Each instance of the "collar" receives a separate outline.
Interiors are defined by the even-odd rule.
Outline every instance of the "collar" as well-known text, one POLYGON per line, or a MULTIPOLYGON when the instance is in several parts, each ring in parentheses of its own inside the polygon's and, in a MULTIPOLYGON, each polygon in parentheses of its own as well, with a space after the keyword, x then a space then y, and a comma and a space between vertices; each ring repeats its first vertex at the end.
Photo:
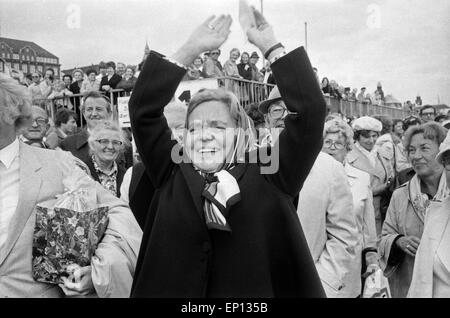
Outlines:
POLYGON ((2 162, 8 170, 11 167, 12 163, 19 153, 19 141, 17 137, 12 143, 0 150, 0 162, 2 162))
POLYGON ((68 136, 61 128, 57 128, 57 134, 59 137, 64 139, 65 138, 68 136))
POLYGON ((96 161, 94 155, 92 155, 92 160, 94 167, 96 171, 101 173, 107 176, 111 176, 118 172, 117 162, 113 161, 113 165, 112 169, 108 172, 103 171, 99 166, 96 161))
POLYGON ((374 156, 374 155, 376 151, 375 150, 374 152, 375 148, 371 151, 370 152, 360 145, 359 142, 355 142, 354 146, 355 145, 366 157, 374 156))

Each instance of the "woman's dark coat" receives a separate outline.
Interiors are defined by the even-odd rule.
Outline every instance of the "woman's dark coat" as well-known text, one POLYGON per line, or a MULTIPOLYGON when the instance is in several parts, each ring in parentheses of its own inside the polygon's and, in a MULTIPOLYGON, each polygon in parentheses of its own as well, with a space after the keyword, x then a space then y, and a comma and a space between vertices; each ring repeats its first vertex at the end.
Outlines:
POLYGON ((171 151, 176 142, 171 139, 171 132, 163 115, 163 109, 171 100, 186 71, 164 59, 157 52, 150 52, 137 82, 129 104, 132 127, 138 150, 156 191, 149 210, 137 265, 131 296, 136 297, 324 297, 324 292, 299 222, 292 199, 297 196, 322 146, 322 135, 326 105, 304 48, 299 48, 276 61, 272 66, 274 76, 288 109, 299 115, 288 115, 285 122, 286 128, 280 135, 279 170, 274 174, 261 174, 261 165, 257 163, 241 163, 229 172, 237 179, 243 199, 230 209, 227 219, 231 227, 232 233, 208 229, 205 223, 201 195, 206 182, 190 163, 175 164, 171 158, 171 151))

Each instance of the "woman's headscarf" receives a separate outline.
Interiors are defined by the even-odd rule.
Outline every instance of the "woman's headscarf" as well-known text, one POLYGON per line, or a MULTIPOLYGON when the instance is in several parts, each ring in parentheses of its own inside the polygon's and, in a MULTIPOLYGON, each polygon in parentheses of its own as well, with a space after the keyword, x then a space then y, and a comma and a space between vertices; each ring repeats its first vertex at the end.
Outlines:
POLYGON ((202 90, 193 97, 188 107, 185 127, 187 132, 189 115, 200 104, 210 101, 216 101, 221 102, 228 107, 231 118, 235 121, 236 130, 233 150, 228 154, 222 167, 217 171, 213 173, 205 173, 200 171, 196 168, 205 180, 205 187, 202 193, 203 201, 203 207, 206 225, 209 229, 213 229, 231 232, 231 228, 226 219, 229 209, 241 199, 240 190, 237 181, 230 172, 238 162, 244 162, 246 153, 254 149, 256 141, 251 120, 246 113, 236 96, 232 93, 222 89, 215 89, 213 90, 202 90))

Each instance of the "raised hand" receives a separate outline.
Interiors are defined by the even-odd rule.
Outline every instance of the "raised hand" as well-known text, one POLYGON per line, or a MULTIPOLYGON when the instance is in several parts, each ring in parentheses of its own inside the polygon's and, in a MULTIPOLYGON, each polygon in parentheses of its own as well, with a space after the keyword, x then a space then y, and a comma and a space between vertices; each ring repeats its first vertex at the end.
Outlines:
POLYGON ((230 33, 230 27, 232 23, 232 19, 230 15, 221 15, 217 18, 213 15, 207 19, 199 26, 195 29, 187 41, 172 57, 176 61, 185 65, 191 64, 197 56, 198 57, 203 52, 217 49, 226 41, 230 33))
POLYGON ((253 7, 249 7, 244 0, 241 0, 240 5, 240 13, 239 11, 241 25, 248 38, 249 42, 253 44, 261 50, 264 54, 273 46, 278 43, 274 34, 272 27, 268 23, 264 17, 258 10, 253 7))

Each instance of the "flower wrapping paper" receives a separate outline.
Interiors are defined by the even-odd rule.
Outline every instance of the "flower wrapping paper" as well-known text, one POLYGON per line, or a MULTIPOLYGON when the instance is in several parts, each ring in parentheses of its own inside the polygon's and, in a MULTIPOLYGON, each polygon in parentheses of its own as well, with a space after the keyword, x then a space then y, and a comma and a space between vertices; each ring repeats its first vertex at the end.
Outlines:
POLYGON ((109 208, 105 206, 92 208, 92 204, 88 204, 82 194, 87 192, 85 188, 81 190, 68 192, 56 199, 41 203, 36 206, 36 222, 33 241, 33 259, 32 263, 33 277, 37 281, 54 284, 63 284, 61 277, 69 277, 72 273, 74 265, 82 266, 88 266, 95 251, 105 232, 108 222, 108 214, 109 208))

